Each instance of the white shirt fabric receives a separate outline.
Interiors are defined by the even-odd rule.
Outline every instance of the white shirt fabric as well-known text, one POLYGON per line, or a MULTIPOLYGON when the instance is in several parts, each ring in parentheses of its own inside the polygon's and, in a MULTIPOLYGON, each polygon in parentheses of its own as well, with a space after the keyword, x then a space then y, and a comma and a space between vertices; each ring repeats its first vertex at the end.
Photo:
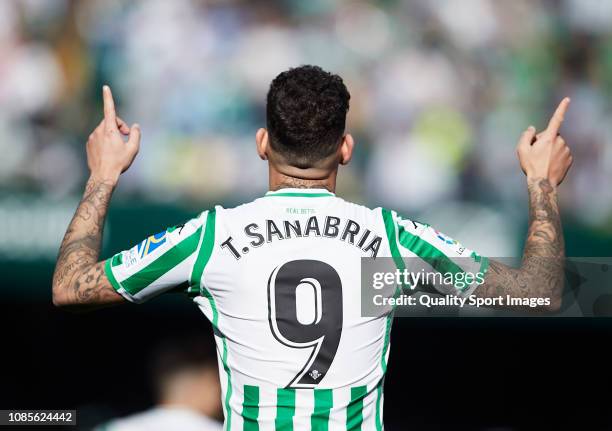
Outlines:
MULTIPOLYGON (((106 274, 117 291, 130 301, 139 303, 165 292, 180 291, 189 294, 214 327, 219 362, 226 430, 233 430, 327 430, 382 430, 383 383, 388 361, 390 334, 393 312, 377 317, 362 317, 361 312, 361 257, 391 257, 400 269, 406 260, 413 271, 417 261, 424 268, 455 272, 486 272, 487 260, 426 224, 402 218, 393 211, 382 208, 372 209, 346 201, 323 189, 283 189, 229 210, 219 206, 182 225, 151 236, 129 250, 119 253, 106 262, 106 274)), ((439 287, 443 294, 469 295, 476 286, 471 284, 458 290, 439 287)))

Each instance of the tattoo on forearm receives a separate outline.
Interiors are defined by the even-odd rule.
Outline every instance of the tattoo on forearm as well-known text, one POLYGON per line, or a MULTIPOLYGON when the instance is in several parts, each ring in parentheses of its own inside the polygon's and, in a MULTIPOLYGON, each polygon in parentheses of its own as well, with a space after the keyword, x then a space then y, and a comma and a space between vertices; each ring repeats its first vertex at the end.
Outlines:
POLYGON ((521 268, 511 268, 499 262, 491 261, 489 269, 484 282, 475 292, 476 296, 487 297, 509 295, 516 297, 550 297, 553 304, 559 305, 561 298, 564 279, 564 266, 563 262, 565 254, 562 228, 556 190, 547 179, 536 179, 528 181, 529 199, 529 228, 522 260, 521 268))
POLYGON ((91 179, 87 183, 83 197, 67 230, 61 245, 53 279, 53 293, 55 298, 63 298, 63 302, 70 304, 89 304, 93 305, 121 301, 121 297, 115 292, 104 273, 104 262, 98 262, 104 223, 113 189, 113 185, 91 179))

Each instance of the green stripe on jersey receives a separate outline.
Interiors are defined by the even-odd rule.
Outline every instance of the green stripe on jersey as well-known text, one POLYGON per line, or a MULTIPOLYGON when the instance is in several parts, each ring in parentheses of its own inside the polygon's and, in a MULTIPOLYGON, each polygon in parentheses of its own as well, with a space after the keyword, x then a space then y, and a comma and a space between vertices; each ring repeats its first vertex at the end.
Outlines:
MULTIPOLYGON (((405 264, 398 248, 397 243, 395 226, 396 226, 392 213, 388 210, 383 208, 382 213, 388 241, 392 257, 397 267, 400 271, 405 269, 405 264)), ((392 311, 388 314, 386 322, 384 343, 381 354, 381 366, 383 374, 386 373, 387 367, 386 357, 390 341, 390 336, 395 308, 395 305, 392 311)), ((394 293, 394 297, 400 294, 402 290, 398 287, 394 293)))
POLYGON ((193 253, 194 253, 198 245, 202 228, 200 227, 192 234, 184 240, 174 246, 148 265, 121 282, 121 286, 128 292, 133 295, 139 292, 179 264, 193 253))
POLYGON ((483 276, 486 274, 489 268, 489 259, 486 257, 482 257, 481 265, 479 271, 483 276))
POLYGON ((475 262, 480 262, 482 257, 476 253, 477 252, 472 251, 470 257, 474 259, 475 262))
POLYGON ((395 223, 391 211, 384 208, 382 210, 382 214, 387 236, 388 241, 392 257, 398 269, 402 270, 405 268, 405 264, 398 248, 396 236, 395 223))
POLYGON ((259 386, 244 385, 244 395, 242 415, 244 420, 243 423, 243 431, 258 431, 259 429, 258 421, 259 405, 259 386))
POLYGON ((121 288, 122 290, 121 286, 116 279, 114 275, 111 267, 112 263, 111 259, 107 259, 105 262, 104 267, 106 275, 112 287, 118 292, 121 288))
MULTIPOLYGON (((225 426, 227 431, 231 430, 232 413, 230 404, 232 393, 232 387, 231 374, 229 366, 227 360, 227 356, 228 352, 227 343, 224 335, 219 332, 217 327, 215 325, 215 328, 222 338, 223 351, 222 356, 222 362, 224 371, 227 376, 225 404, 225 412, 226 416, 225 421, 225 426)), ((217 311, 215 306, 214 311, 215 316, 217 316, 217 311)), ((215 300, 212 300, 213 305, 215 300)))
MULTIPOLYGON (((202 275, 206 265, 211 257, 215 239, 216 214, 215 210, 210 210, 207 215, 205 229, 199 252, 194 265, 191 277, 191 287, 194 288, 200 289, 202 275)), ((216 325, 216 322, 212 324, 216 325)))
MULTIPOLYGON (((212 324, 216 334, 222 339, 222 350, 221 359, 224 371, 227 376, 226 390, 226 394, 224 402, 225 422, 224 426, 226 430, 231 430, 232 414, 230 403, 233 390, 232 388, 231 371, 227 361, 228 353, 227 342, 223 334, 218 327, 218 312, 214 298, 208 289, 203 286, 202 295, 208 299, 212 312, 212 324)), ((208 212, 206 222, 204 233, 190 280, 191 288, 199 288, 204 269, 211 256, 215 240, 216 213, 214 209, 208 212)))
POLYGON ((333 394, 332 389, 314 389, 314 411, 311 417, 311 431, 327 431, 328 429, 330 411, 333 405, 333 394))
POLYGON ((483 257, 477 254, 476 252, 472 251, 470 257, 473 258, 476 263, 481 263, 480 267, 479 272, 480 273, 484 276, 488 270, 489 266, 489 260, 487 257, 483 257))
POLYGON ((112 267, 120 265, 123 263, 123 253, 121 252, 114 255, 111 260, 111 265, 112 267))
POLYGON ((396 224, 392 214, 389 210, 383 209, 383 216, 388 235, 392 256, 399 270, 403 270, 405 267, 401 254, 397 248, 397 242, 407 249, 426 262, 436 270, 441 273, 451 273, 455 275, 465 271, 445 254, 437 248, 425 240, 409 232, 400 224, 396 224), (397 226, 398 231, 396 240, 395 231, 395 226, 397 226))
POLYGON ((361 431, 363 420, 363 401, 367 394, 367 386, 359 386, 351 388, 351 400, 347 408, 347 418, 346 427, 347 431, 361 431))
POLYGON ((381 405, 383 394, 384 378, 384 374, 379 381, 376 387, 376 392, 377 396, 375 408, 376 408, 375 418, 376 426, 376 431, 382 431, 383 426, 381 414, 381 405))
POLYGON ((463 269, 454 262, 447 256, 444 253, 428 242, 413 234, 405 230, 403 226, 399 225, 398 226, 399 233, 398 234, 400 244, 418 256, 432 266, 437 271, 443 273, 450 273, 457 274, 463 272, 463 269))
POLYGON ((277 391, 277 414, 275 420, 275 431, 293 431, 293 417, 295 414, 295 404, 296 394, 295 389, 278 388, 277 391))

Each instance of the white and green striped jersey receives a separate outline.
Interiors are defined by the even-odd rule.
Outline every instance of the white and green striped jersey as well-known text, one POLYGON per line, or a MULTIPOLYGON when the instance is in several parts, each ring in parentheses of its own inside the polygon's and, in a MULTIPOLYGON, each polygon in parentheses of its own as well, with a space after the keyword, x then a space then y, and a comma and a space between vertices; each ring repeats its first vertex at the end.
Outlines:
POLYGON ((345 201, 322 189, 283 189, 229 210, 218 206, 179 226, 149 237, 131 249, 117 254, 106 262, 106 273, 114 288, 129 301, 141 302, 165 292, 182 291, 190 295, 212 324, 218 352, 226 430, 382 430, 383 380, 387 368, 392 312, 378 317, 361 317, 360 262, 362 257, 392 256, 400 268, 404 263, 401 257, 419 257, 424 267, 456 271, 485 271, 487 261, 429 226, 401 218, 394 212, 381 208, 371 209, 345 201), (468 262, 458 258, 472 255, 468 262))

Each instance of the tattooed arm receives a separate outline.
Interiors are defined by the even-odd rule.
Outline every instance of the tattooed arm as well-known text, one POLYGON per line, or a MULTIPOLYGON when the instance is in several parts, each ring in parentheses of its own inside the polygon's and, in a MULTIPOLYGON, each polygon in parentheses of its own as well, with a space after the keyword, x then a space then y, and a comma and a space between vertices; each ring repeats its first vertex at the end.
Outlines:
POLYGON ((111 181, 98 180, 92 176, 88 182, 82 199, 64 237, 60 250, 53 280, 53 301, 55 305, 98 305, 109 303, 123 302, 123 298, 112 288, 104 272, 104 262, 98 262, 104 223, 111 196, 115 186, 111 181))
POLYGON ((88 164, 91 171, 91 176, 87 183, 83 197, 62 241, 53 278, 53 303, 58 306, 67 306, 84 309, 121 302, 124 300, 112 287, 104 272, 104 262, 98 261, 100 251, 103 228, 112 193, 117 183, 120 174, 130 166, 138 151, 140 139, 140 130, 138 125, 130 127, 116 116, 112 96, 109 88, 105 86, 103 91, 104 105, 104 119, 90 136, 87 145, 88 164), (121 135, 130 136, 125 142, 121 135))
POLYGON ((518 144, 517 151, 522 168, 528 177, 529 207, 529 227, 521 267, 513 268, 492 260, 483 284, 476 289, 475 295, 482 297, 493 297, 509 295, 516 298, 550 298, 550 305, 544 308, 553 311, 560 309, 564 277, 564 264, 565 250, 557 194, 557 187, 563 180, 572 162, 572 156, 564 140, 558 133, 570 100, 566 98, 559 105, 546 130, 536 136, 534 127, 528 128, 523 134, 518 144))
POLYGON ((492 260, 483 284, 476 289, 475 295, 481 297, 493 297, 509 295, 516 298, 550 298, 550 307, 542 307, 552 310, 558 310, 561 304, 561 297, 564 280, 564 272, 563 259, 565 254, 562 228, 557 199, 557 192, 548 179, 537 178, 528 180, 529 200, 529 227, 521 267, 517 269, 492 260))

